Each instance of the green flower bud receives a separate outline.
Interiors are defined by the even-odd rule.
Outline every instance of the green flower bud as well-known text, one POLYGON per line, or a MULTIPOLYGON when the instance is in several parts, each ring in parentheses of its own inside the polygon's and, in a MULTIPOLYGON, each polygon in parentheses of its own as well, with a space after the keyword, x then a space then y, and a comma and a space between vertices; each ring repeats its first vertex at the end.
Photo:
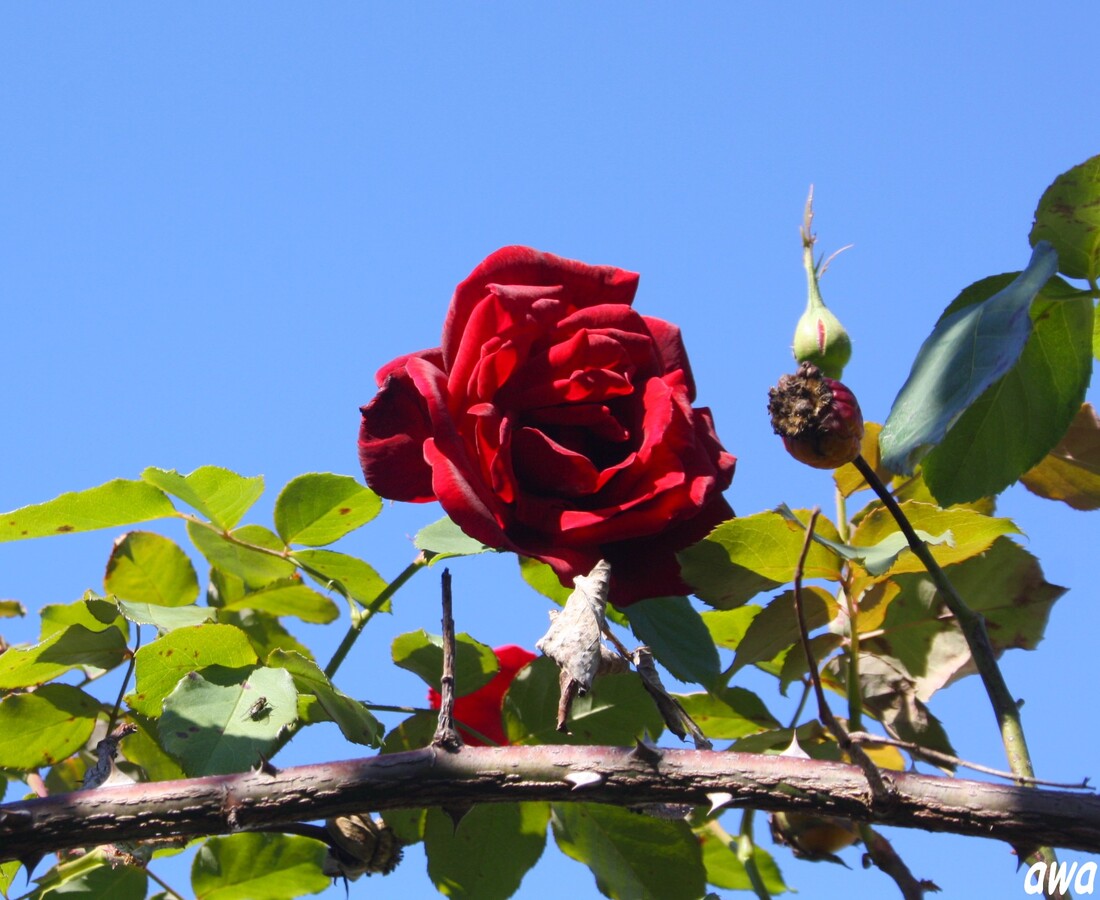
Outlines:
POLYGON ((800 362, 809 362, 817 366, 826 376, 836 379, 840 377, 851 356, 852 349, 850 337, 836 316, 825 307, 817 290, 811 290, 809 304, 799 320, 794 334, 793 351, 795 359, 800 362))
POLYGON ((828 378, 839 379, 851 356, 852 349, 850 337, 838 319, 825 305, 819 287, 819 278, 828 263, 821 265, 814 262, 813 249, 816 239, 811 229, 813 215, 811 190, 807 203, 802 235, 803 247, 803 261, 808 283, 808 297, 805 311, 798 321, 794 335, 793 352, 796 361, 813 363, 828 378))

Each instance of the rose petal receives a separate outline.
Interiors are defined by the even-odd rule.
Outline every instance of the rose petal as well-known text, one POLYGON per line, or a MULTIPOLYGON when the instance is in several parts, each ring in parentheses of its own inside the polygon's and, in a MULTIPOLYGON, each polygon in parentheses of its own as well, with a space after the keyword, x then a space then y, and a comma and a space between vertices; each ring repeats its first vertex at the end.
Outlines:
POLYGON ((602 556, 611 563, 610 601, 616 606, 624 607, 640 600, 658 596, 677 596, 691 593, 691 587, 682 580, 676 553, 702 540, 715 527, 733 516, 733 510, 720 494, 694 516, 657 535, 608 545, 601 548, 602 556))
POLYGON ((554 442, 543 432, 529 428, 521 428, 516 432, 513 447, 514 454, 513 465, 518 481, 524 490, 557 497, 579 497, 591 494, 598 485, 599 472, 587 457, 554 442))
MULTIPOLYGON (((501 721, 503 698, 519 671, 537 656, 516 644, 493 648, 498 661, 498 671, 488 683, 472 693, 456 698, 453 713, 458 722, 469 726, 497 745, 508 745, 501 721)), ((440 709, 442 697, 435 689, 429 689, 429 706, 434 709, 440 709)), ((465 743, 471 746, 485 746, 485 742, 468 733, 463 735, 465 743)))
POLYGON ((653 339, 662 367, 662 372, 667 373, 678 370, 683 373, 683 380, 687 387, 689 401, 694 401, 696 394, 694 379, 679 327, 664 320, 645 316, 643 319, 653 339))
POLYGON ((358 445, 359 458, 367 484, 380 495, 389 499, 422 502, 436 499, 431 484, 431 470, 425 462, 422 451, 423 442, 433 433, 426 403, 408 372, 407 364, 414 359, 433 367, 432 352, 428 350, 424 356, 413 354, 401 357, 379 370, 380 390, 373 400, 361 408, 361 421, 358 445))
POLYGON ((456 289, 445 321, 441 345, 446 366, 453 363, 465 338, 466 325, 475 306, 486 296, 486 285, 561 286, 575 308, 608 303, 632 304, 637 287, 638 274, 613 267, 589 265, 522 246, 507 246, 489 255, 456 289))

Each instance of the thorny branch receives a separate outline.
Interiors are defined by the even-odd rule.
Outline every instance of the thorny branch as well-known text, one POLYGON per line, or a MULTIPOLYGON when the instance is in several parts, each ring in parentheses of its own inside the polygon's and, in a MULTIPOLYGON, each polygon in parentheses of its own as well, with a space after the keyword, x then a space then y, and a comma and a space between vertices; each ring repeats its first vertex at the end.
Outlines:
POLYGON ((431 748, 340 762, 174 781, 105 787, 0 805, 0 861, 77 847, 147 839, 225 834, 373 810, 517 801, 594 802, 628 805, 655 803, 711 804, 712 795, 721 795, 722 807, 821 813, 867 822, 998 839, 1019 847, 1046 844, 1100 854, 1100 796, 907 773, 892 773, 893 803, 876 804, 862 769, 831 761, 731 752, 653 749, 642 758, 627 748, 560 746, 465 748, 456 753, 431 748))

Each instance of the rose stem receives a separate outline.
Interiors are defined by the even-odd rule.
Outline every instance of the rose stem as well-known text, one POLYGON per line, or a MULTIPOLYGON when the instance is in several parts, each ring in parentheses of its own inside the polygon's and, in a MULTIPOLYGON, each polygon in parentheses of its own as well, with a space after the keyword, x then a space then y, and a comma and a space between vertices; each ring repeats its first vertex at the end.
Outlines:
POLYGON ((894 518, 912 550, 928 571, 945 604, 958 621, 997 716, 1012 772, 1032 778, 1034 774, 1019 717, 1019 710, 1008 689, 998 665, 986 630, 984 618, 968 607, 937 563, 926 545, 919 537, 897 502, 861 454, 852 462, 894 518))
MULTIPOLYGON (((852 463, 874 491, 895 520, 912 550, 928 571, 943 601, 958 622, 994 710, 1011 771, 1027 779, 1034 779, 1035 773, 1026 742, 1018 706, 1010 693, 995 657, 982 616, 969 608, 949 580, 926 545, 919 537, 897 502, 872 467, 862 456, 858 455, 852 463)), ((1042 847, 1034 851, 1034 857, 1052 864, 1056 858, 1052 848, 1042 847)))
POLYGON ((350 627, 324 670, 326 676, 330 679, 334 676, 369 620, 408 580, 428 563, 428 556, 422 552, 391 582, 379 593, 363 611, 360 616, 350 627))
POLYGON ((454 719, 455 685, 455 633, 452 606, 451 575, 448 569, 444 569, 442 575, 442 625, 443 655, 440 688, 441 701, 437 727, 432 742, 433 746, 437 746, 449 751, 458 751, 462 746, 462 740, 455 728, 454 719))
POLYGON ((846 730, 835 717, 828 705, 810 642, 804 610, 802 586, 806 558, 813 539, 815 526, 821 510, 816 507, 812 510, 793 578, 793 598, 801 645, 807 662, 808 670, 817 704, 819 720, 834 735, 841 750, 862 769, 872 790, 873 799, 888 803, 892 792, 891 788, 883 779, 877 767, 862 748, 851 741, 846 730))

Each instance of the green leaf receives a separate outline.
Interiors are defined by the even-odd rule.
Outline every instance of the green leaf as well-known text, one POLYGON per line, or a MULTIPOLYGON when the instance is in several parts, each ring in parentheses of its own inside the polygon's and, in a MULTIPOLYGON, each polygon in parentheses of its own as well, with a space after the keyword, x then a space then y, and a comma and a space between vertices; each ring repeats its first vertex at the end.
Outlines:
POLYGON ((218 616, 219 621, 239 628, 245 632, 259 657, 264 660, 275 649, 296 653, 309 660, 313 660, 313 653, 286 629, 280 623, 273 615, 253 610, 245 610, 239 613, 227 611, 220 612, 218 616))
POLYGON ((276 529, 287 545, 295 543, 313 546, 322 546, 333 542, 373 519, 381 509, 381 500, 378 495, 349 476, 326 473, 310 473, 295 478, 286 485, 276 500, 274 515, 276 529))
POLYGON ((135 655, 135 669, 136 691, 125 698, 132 708, 145 715, 155 718, 161 714, 163 701, 185 675, 192 671, 202 671, 212 666, 236 669, 255 665, 259 660, 245 633, 232 625, 207 624, 188 628, 179 628, 138 649, 135 655))
POLYGON ((243 833, 224 837, 210 837, 200 848, 192 864, 191 884, 196 900, 292 900, 297 897, 318 893, 330 886, 330 880, 321 869, 327 850, 322 842, 300 836, 265 833, 243 833))
POLYGON ((1038 465, 1027 472, 1020 480, 1028 490, 1044 498, 1062 501, 1072 508, 1080 510, 1094 510, 1100 508, 1100 421, 1092 404, 1084 403, 1081 407, 1063 438, 1038 465))
POLYGON ((923 462, 923 474, 928 487, 941 505, 967 502, 999 493, 1040 461, 1063 437, 1081 406, 1091 374, 1092 364, 1089 327, 1093 311, 1090 298, 1062 301, 1044 299, 1045 291, 1031 307, 1033 331, 1015 367, 981 396, 958 420, 941 444, 929 453, 923 462))
POLYGON ((705 894, 705 871, 699 842, 685 821, 657 819, 614 806, 591 804, 553 804, 551 821, 558 846, 565 854, 591 868, 601 893, 617 900, 640 898, 660 898, 664 900, 697 900, 705 894))
POLYGON ((194 626, 215 620, 216 612, 213 608, 193 606, 171 607, 146 603, 135 603, 119 600, 117 604, 119 610, 126 619, 138 625, 153 625, 161 635, 178 628, 194 626))
POLYGON ((591 691, 574 701, 568 723, 569 733, 557 732, 556 722, 559 694, 559 672, 553 661, 545 657, 539 657, 520 670, 504 698, 502 716, 509 744, 588 744, 629 746, 646 733, 655 739, 665 727, 660 713, 634 673, 598 676, 591 691))
MULTIPOLYGON (((9 889, 22 865, 19 861, 9 861, 0 863, 0 892, 5 898, 9 897, 9 889)), ((2 792, 0 792, 0 799, 4 798, 2 792)))
POLYGON ((157 729, 157 721, 132 712, 126 717, 137 727, 137 731, 127 737, 124 744, 125 758, 130 762, 142 768, 148 781, 165 781, 186 778, 182 766, 161 747, 157 729))
POLYGON ((0 701, 0 769, 31 770, 63 760, 81 748, 91 736, 100 707, 97 701, 79 689, 69 685, 53 683, 43 685, 34 692, 11 695, 0 701))
POLYGON ((730 610, 714 610, 704 611, 701 616, 714 641, 717 646, 736 650, 755 617, 762 611, 762 607, 754 605, 747 605, 730 610))
MULTIPOLYGON (((753 620, 737 648, 731 674, 747 665, 772 659, 782 651, 799 641, 799 626, 794 603, 794 590, 789 590, 772 599, 753 620)), ((810 633, 827 624, 836 616, 838 609, 837 602, 833 596, 819 587, 809 586, 802 589, 803 608, 807 629, 810 633)))
POLYGON ((1100 360, 1100 304, 1094 310, 1092 338, 1092 350, 1094 359, 1100 360))
POLYGON ((424 838, 429 875, 439 892, 449 897, 476 900, 505 900, 517 892, 524 876, 536 863, 543 852, 550 813, 549 805, 544 803, 489 804, 472 807, 456 826, 450 817, 438 808, 429 809, 425 823, 424 838))
POLYGON ((158 727, 162 746, 176 758, 189 776, 225 774, 244 771, 268 754, 276 742, 279 732, 297 719, 297 694, 290 674, 283 669, 261 667, 252 670, 244 681, 234 684, 216 684, 197 672, 189 672, 166 699, 158 727))
POLYGON ((431 743, 438 725, 438 710, 421 710, 405 718, 385 735, 383 746, 380 752, 386 754, 401 752, 426 747, 431 743))
POLYGON ((748 736, 734 742, 728 749, 739 752, 775 754, 783 752, 789 747, 796 735, 799 744, 810 758, 836 760, 840 759, 840 751, 834 739, 826 733, 820 722, 815 719, 800 725, 797 729, 783 728, 748 736))
POLYGON ((1033 246, 1040 241, 1048 241, 1057 250, 1060 272, 1068 277, 1095 281, 1100 274, 1100 156, 1096 156, 1058 176, 1045 191, 1038 204, 1030 237, 1033 246))
MULTIPOLYGON (((305 567, 306 574, 324 588, 333 589, 365 606, 369 606, 387 586, 387 582, 365 561, 353 556, 329 550, 297 550, 292 552, 291 557, 305 567)), ((389 611, 390 605, 388 600, 379 611, 389 611)))
POLYGON ((38 886, 31 896, 32 900, 51 900, 62 897, 74 900, 97 900, 108 897, 112 900, 144 900, 148 886, 146 873, 138 867, 118 865, 109 861, 103 848, 96 848, 89 853, 74 859, 68 859, 38 879, 38 886))
POLYGON ((303 584, 296 578, 286 578, 272 582, 259 590, 250 592, 225 604, 222 608, 227 610, 254 609, 276 616, 293 616, 307 622, 323 624, 333 621, 339 616, 339 610, 333 601, 303 584))
POLYGON ((685 710, 708 737, 716 739, 736 739, 744 736, 778 728, 780 724, 770 713, 761 699, 751 691, 738 687, 723 687, 707 693, 677 694, 676 698, 685 710))
POLYGON ((66 604, 50 604, 42 608, 40 615, 41 619, 40 638, 44 640, 57 632, 63 631, 71 625, 81 625, 91 631, 101 631, 107 628, 114 628, 124 634, 128 633, 124 622, 120 619, 117 608, 113 604, 88 591, 81 600, 66 604))
POLYGON ((517 556, 522 577, 526 583, 539 593, 549 598, 559 605, 564 605, 572 592, 572 588, 562 584, 551 566, 541 561, 531 557, 517 556))
MULTIPOLYGON (((432 635, 422 629, 400 635, 392 641, 392 657, 396 665, 417 675, 430 687, 438 690, 442 674, 442 636, 432 635)), ((456 635, 455 678, 455 696, 463 696, 474 692, 489 682, 499 669, 497 658, 490 647, 475 640, 465 633, 456 635)))
POLYGON ((645 600, 629 605, 624 611, 636 636, 650 647, 656 659, 678 680, 688 683, 697 683, 707 686, 717 682, 721 674, 718 654, 709 632, 700 615, 686 597, 665 597, 645 600))
POLYGON ((172 607, 187 606, 197 599, 199 590, 198 581, 193 565, 183 550, 167 537, 150 532, 132 531, 116 540, 109 558, 104 583, 105 591, 127 601, 172 607))
POLYGON ((383 728, 363 703, 348 696, 333 686, 330 680, 316 664, 298 653, 276 650, 269 655, 267 665, 284 668, 289 672, 299 693, 315 696, 327 714, 338 726, 346 738, 355 743, 375 747, 381 743, 383 728))
POLYGON ((144 470, 140 476, 143 480, 182 500, 221 529, 229 529, 235 526, 244 514, 261 495, 264 489, 264 476, 245 477, 227 469, 215 466, 202 466, 185 476, 181 475, 175 470, 167 470, 151 467, 144 470))
MULTIPOLYGON (((1057 255, 1048 243, 1038 243, 1026 270, 994 295, 943 316, 918 352, 907 380, 896 398, 879 437, 883 465, 893 472, 908 474, 930 449, 939 443, 962 414, 989 387, 1015 366, 1031 331, 1030 304, 1056 270, 1057 255)), ((973 286, 966 291, 980 290, 980 286, 973 286)))
MULTIPOLYGON (((930 553, 941 566, 952 565, 983 552, 1000 536, 1019 533, 1017 526, 1009 519, 989 517, 968 508, 941 509, 933 504, 907 501, 899 505, 914 528, 924 533, 950 533, 953 541, 929 545, 930 553)), ((897 531, 897 524, 886 508, 878 507, 862 519, 852 536, 852 545, 859 547, 871 547, 880 544, 897 531)), ((901 553, 889 571, 893 574, 907 572, 924 571, 924 566, 909 549, 901 553)))
POLYGON ((187 526, 188 535, 211 565, 243 580, 248 589, 256 589, 276 580, 289 577, 294 573, 294 566, 289 560, 241 545, 243 543, 281 552, 285 549, 280 539, 270 531, 258 525, 246 525, 233 531, 230 537, 206 526, 188 521, 187 526))
POLYGON ((40 504, 26 506, 0 515, 0 542, 112 527, 173 516, 177 514, 168 497, 154 487, 144 482, 118 479, 99 486, 79 492, 65 493, 50 501, 40 504))
MULTIPOLYGON (((782 695, 786 696, 791 683, 803 680, 810 670, 804 651, 800 644, 793 644, 787 652, 776 658, 782 662, 776 667, 771 660, 757 663, 758 668, 778 675, 780 683, 779 687, 782 695)), ((843 635, 825 632, 810 639, 811 656, 818 665, 832 654, 844 641, 843 635)))
MULTIPOLYGON (((752 891, 753 887, 744 863, 738 858, 735 838, 726 831, 717 820, 710 820, 693 830, 702 846, 703 862, 706 869, 708 883, 727 890, 752 891)), ((753 845, 753 859, 766 889, 771 896, 789 891, 773 858, 761 846, 753 845)))
POLYGON ((43 684, 74 668, 84 668, 90 676, 98 676, 122 663, 129 655, 125 637, 117 628, 111 627, 98 631, 92 631, 81 625, 71 625, 62 631, 56 632, 40 643, 27 647, 10 647, 0 655, 0 690, 43 684))
MULTIPOLYGON (((708 537, 678 554, 682 576, 705 602, 721 609, 729 609, 742 605, 758 593, 773 589, 792 580, 804 539, 804 529, 777 512, 763 512, 750 516, 732 519, 716 527, 708 537)), ((839 580, 840 564, 835 554, 816 543, 809 548, 803 577, 839 580)), ((835 531, 822 522, 826 536, 835 535, 835 531)))
POLYGON ((447 516, 423 528, 414 537, 414 545, 419 549, 432 553, 431 563, 448 558, 479 554, 493 549, 468 536, 447 516))

